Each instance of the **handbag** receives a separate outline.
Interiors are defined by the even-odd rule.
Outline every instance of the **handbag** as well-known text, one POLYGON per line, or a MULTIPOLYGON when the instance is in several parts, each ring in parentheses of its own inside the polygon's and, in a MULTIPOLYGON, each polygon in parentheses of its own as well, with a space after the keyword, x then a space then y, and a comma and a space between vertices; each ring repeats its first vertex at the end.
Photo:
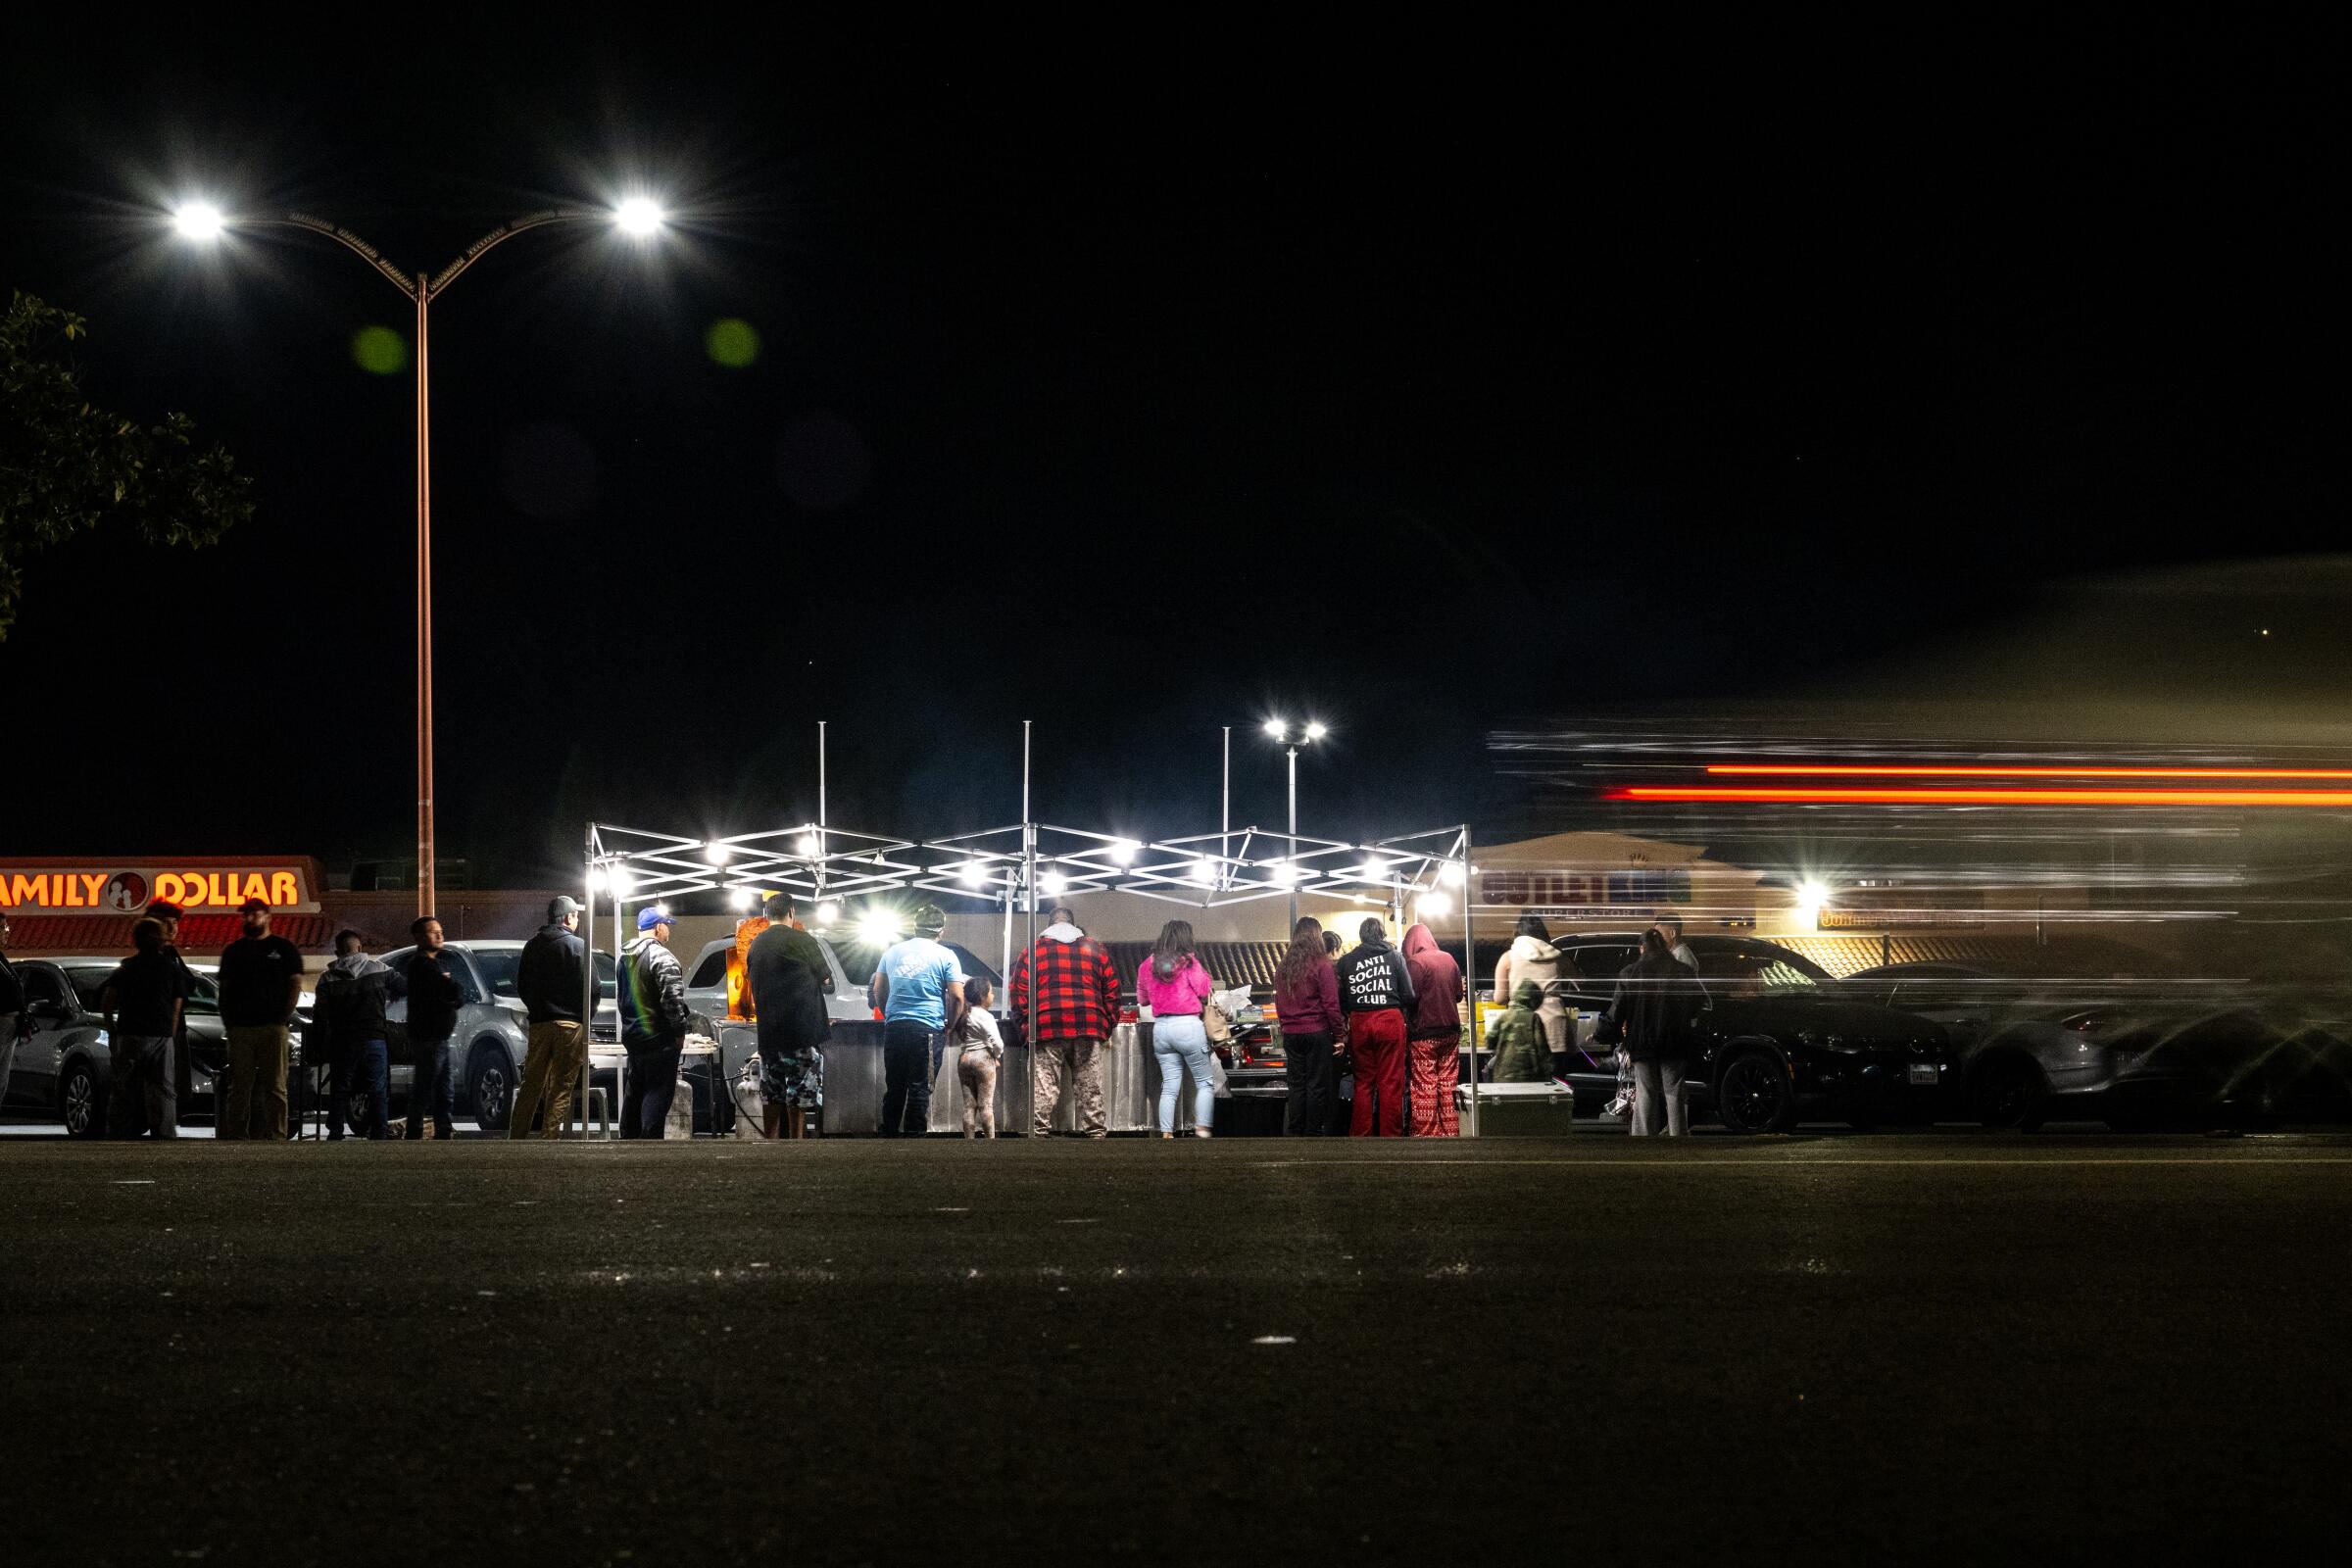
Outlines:
POLYGON ((1232 1035, 1231 1017, 1218 1003, 1210 999, 1204 1001, 1200 1017, 1206 1041, 1211 1045, 1228 1044, 1232 1035))

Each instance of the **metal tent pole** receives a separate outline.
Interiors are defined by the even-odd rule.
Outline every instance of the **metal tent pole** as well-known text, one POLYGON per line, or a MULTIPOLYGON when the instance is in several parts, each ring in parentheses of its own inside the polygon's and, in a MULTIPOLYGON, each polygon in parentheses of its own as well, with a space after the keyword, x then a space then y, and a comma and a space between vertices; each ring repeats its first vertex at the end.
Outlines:
MULTIPOLYGON (((582 1013, 584 1041, 574 1098, 581 1138, 586 1138, 592 1078, 593 1024, 598 999, 593 948, 596 885, 594 858, 596 843, 594 825, 590 824, 584 839, 584 900, 580 925, 583 935, 584 997, 582 1013)), ((548 1129, 550 1137, 569 1136, 569 1127, 548 1129)))
POLYGON ((1471 831, 1465 823, 1460 832, 1461 861, 1463 876, 1460 892, 1463 912, 1465 992, 1469 1012, 1469 1136, 1480 1137, 1479 1046, 1482 1038, 1478 1014, 1479 990, 1476 983, 1474 920, 1474 884, 1471 873, 1471 831))
POLYGON ((1035 1083, 1037 1043, 1033 1029, 1037 1013, 1039 976, 1036 972, 1037 927, 1036 856, 1037 837, 1032 808, 1032 720, 1024 719, 1022 775, 1023 888, 1027 909, 1025 959, 1029 962, 1028 985, 1028 1011, 1025 1026, 1031 1073, 1030 1127, 1035 1127, 1035 1083))

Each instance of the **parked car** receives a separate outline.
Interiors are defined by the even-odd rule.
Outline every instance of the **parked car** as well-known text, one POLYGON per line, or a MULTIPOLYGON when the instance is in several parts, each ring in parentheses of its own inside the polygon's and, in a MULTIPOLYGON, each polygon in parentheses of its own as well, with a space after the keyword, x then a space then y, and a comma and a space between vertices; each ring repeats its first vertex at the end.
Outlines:
MULTIPOLYGON (((1698 958, 1703 992, 1686 1092, 1693 1119, 1710 1115, 1741 1134, 1784 1131, 1806 1119, 1839 1120, 1863 1127, 1888 1123, 1924 1123, 1957 1111, 1961 1079, 1957 1050, 1944 1026, 1917 1013, 1852 1000, 1822 968, 1792 951, 1759 939, 1700 934, 1687 938, 1698 958)), ((1618 974, 1640 951, 1637 932, 1556 935, 1575 1030, 1572 1048, 1558 1067, 1582 1105, 1595 1108, 1616 1091, 1611 1053, 1593 1042, 1593 1031, 1613 997, 1618 974)))
POLYGON ((2271 1124, 2283 1117, 2342 1115, 2352 1078, 2352 1031, 2330 1019, 2334 999, 2231 983, 2148 977, 2005 975, 1959 962, 1885 965, 1846 977, 1847 990, 1944 1021, 1964 1044, 1964 1068, 1972 1101, 1987 1124, 2032 1128, 2048 1119, 2081 1114, 2128 1131, 2271 1124))
MULTIPOLYGON (((20 1049, 6 1098, 11 1108, 56 1112, 73 1138, 104 1135, 111 1089, 111 1057, 103 1020, 102 990, 122 960, 103 956, 71 956, 52 959, 18 959, 35 1031, 20 1049)), ((226 1064, 225 1031, 220 1017, 214 964, 189 964, 196 988, 184 1010, 192 1100, 211 1099, 216 1077, 226 1064)), ((179 1106, 183 1121, 196 1111, 193 1102, 179 1106)))

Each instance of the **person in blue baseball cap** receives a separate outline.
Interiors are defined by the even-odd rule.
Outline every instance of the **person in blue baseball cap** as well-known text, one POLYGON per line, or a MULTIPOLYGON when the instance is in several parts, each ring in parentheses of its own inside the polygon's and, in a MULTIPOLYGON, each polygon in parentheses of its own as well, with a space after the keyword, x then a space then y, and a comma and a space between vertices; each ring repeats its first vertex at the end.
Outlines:
POLYGON ((690 1016, 685 997, 682 965, 667 945, 672 931, 670 914, 658 904, 641 910, 637 922, 638 938, 624 950, 617 976, 617 1004, 627 1063, 627 1082, 622 1103, 621 1130, 624 1138, 663 1138, 674 1094, 690 1016))

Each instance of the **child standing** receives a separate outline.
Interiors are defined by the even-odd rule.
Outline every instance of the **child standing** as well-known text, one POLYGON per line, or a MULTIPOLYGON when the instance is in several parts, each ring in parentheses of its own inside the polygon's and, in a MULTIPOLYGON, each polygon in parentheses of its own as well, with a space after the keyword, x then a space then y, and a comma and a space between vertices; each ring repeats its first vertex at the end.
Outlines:
POLYGON ((962 989, 967 1004, 957 1030, 961 1051, 956 1067, 963 1097, 962 1123, 964 1138, 996 1137, 994 1098, 1004 1047, 997 1021, 990 1010, 994 991, 985 978, 967 978, 962 989))

